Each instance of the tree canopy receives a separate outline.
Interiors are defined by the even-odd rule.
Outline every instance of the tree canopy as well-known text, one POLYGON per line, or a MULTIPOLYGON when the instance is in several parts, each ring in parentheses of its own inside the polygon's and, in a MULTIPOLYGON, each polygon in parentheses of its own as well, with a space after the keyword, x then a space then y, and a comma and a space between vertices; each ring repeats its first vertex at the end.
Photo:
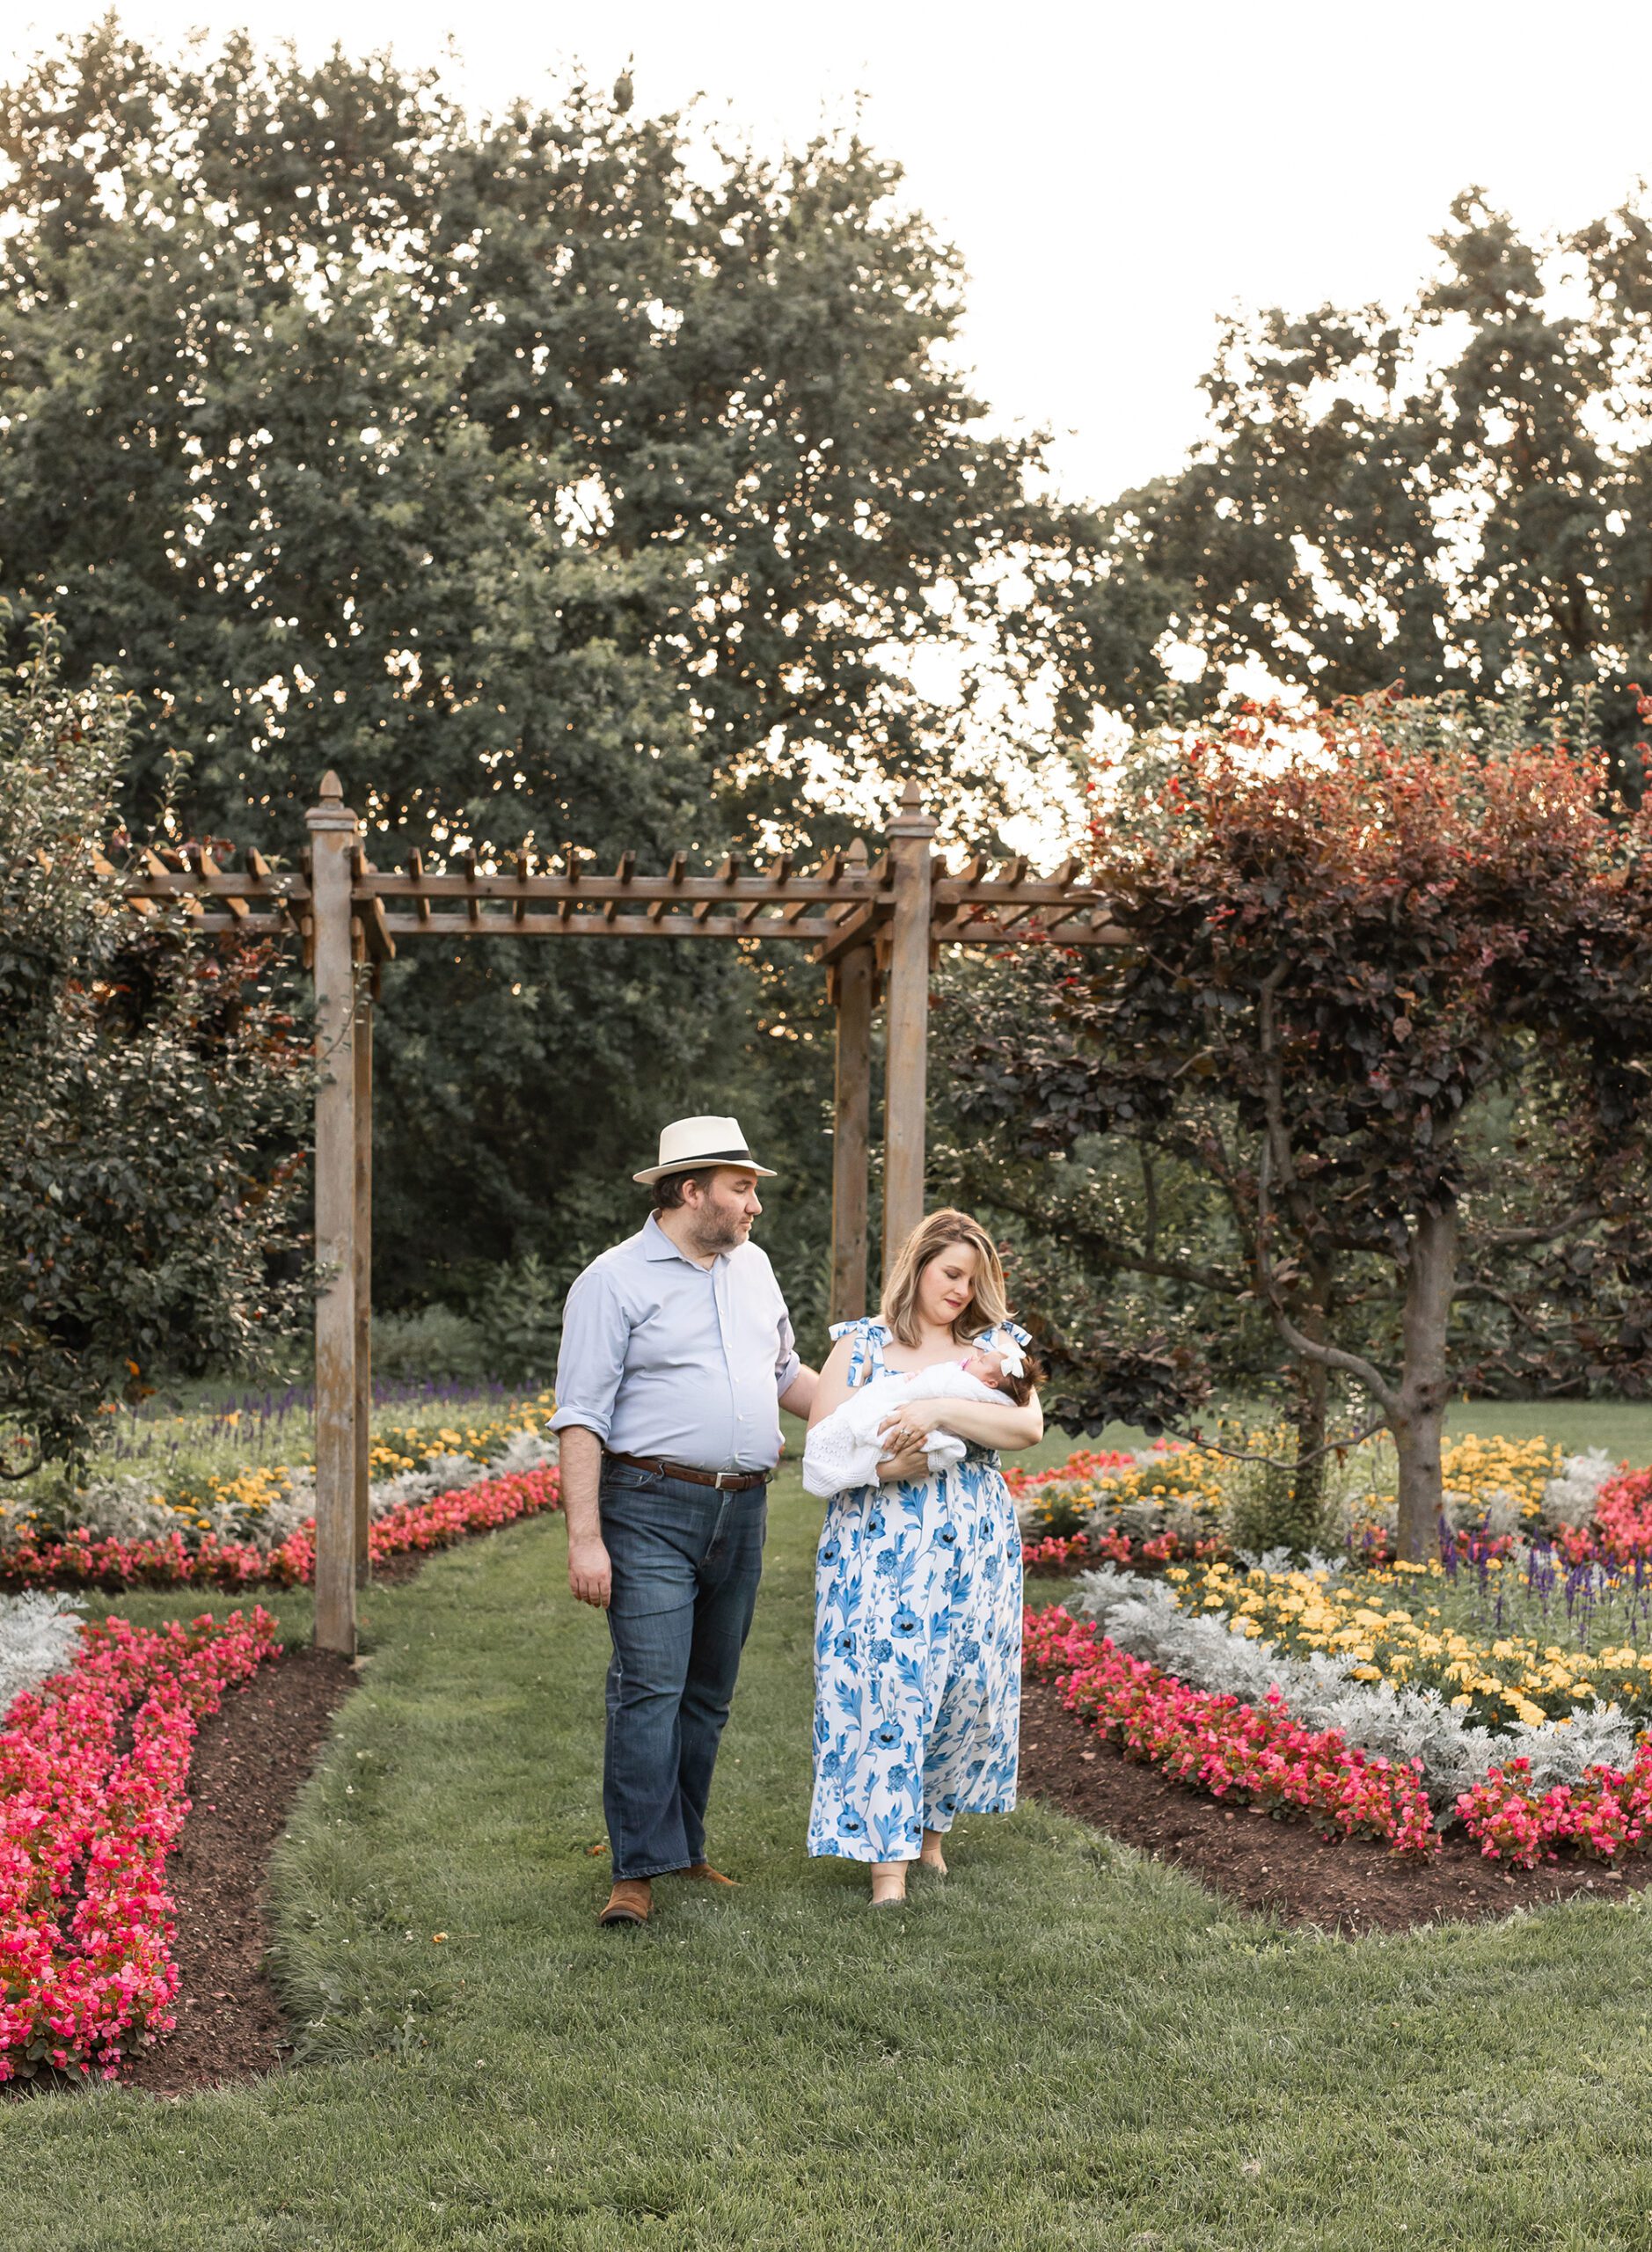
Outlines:
POLYGON ((51 622, 34 621, 24 661, 0 680, 0 1420, 22 1449, 1 1465, 11 1475, 37 1456, 77 1454, 106 1400, 141 1395, 152 1369, 247 1364, 303 1309, 295 1254, 299 1137, 311 1078, 305 1040, 271 991, 267 948, 201 939, 178 912, 134 918, 105 849, 113 840, 129 707, 104 673, 74 691, 62 683, 51 622))
MULTIPOLYGON (((808 797, 821 778, 924 771, 952 790, 1023 691, 1065 684, 1068 520, 1037 497, 1037 444, 995 436, 947 355, 961 311, 958 260, 901 201, 899 171, 847 133, 772 160, 575 81, 551 106, 473 120, 430 77, 335 54, 314 70, 240 40, 172 62, 106 25, 46 58, 0 99, 0 541, 4 580, 29 606, 59 609, 69 680, 114 665, 132 693, 132 810, 152 801, 172 746, 192 754, 179 809, 186 824, 291 855, 321 771, 334 766, 381 852, 580 843, 642 860, 847 832, 808 797), (925 694, 912 660, 940 646, 954 653, 946 688, 925 694)), ((663 947, 523 952, 508 944, 459 964, 428 949, 392 973, 384 1019, 382 1182, 395 1289, 476 1254, 498 1258, 544 1238, 548 1208, 608 1229, 625 1181, 614 1152, 646 1146, 662 1106, 727 1108, 744 969, 663 947), (596 1174, 588 1122, 598 1115, 617 1189, 596 1174)), ((796 1170, 823 1193, 826 1144, 807 1120, 796 1170)), ((1085 724, 1082 692, 1057 698, 1071 733, 1085 724)))
POLYGON ((1291 1357, 1357 1382, 1395 1435, 1404 1553, 1422 1554, 1440 1510, 1440 1426, 1450 1392, 1499 1364, 1539 1389, 1561 1357, 1604 1370, 1632 1391, 1652 1383, 1652 806, 1613 807, 1598 752, 1469 729, 1458 709, 1373 698, 1298 721, 1254 708, 1184 743, 1154 820, 1097 815, 1093 866, 1131 942, 1080 961, 1056 947, 1028 962, 1020 1005, 960 1054, 966 1110, 1009 1123, 1030 1159, 1064 1160, 1085 1136, 1113 1135, 1209 1181, 1221 1195, 1236 1254, 1224 1271, 1147 1241, 1115 1243, 1103 1266, 1162 1274, 1265 1310, 1291 1357), (1492 1314, 1467 1341, 1460 1308, 1492 1314))
MULTIPOLYGON (((1209 707, 1227 690, 1229 668, 1258 663, 1273 681, 1309 689, 1321 703, 1402 684, 1414 695, 1457 691, 1559 710, 1583 687, 1600 689, 1610 749, 1621 750, 1633 725, 1622 687, 1652 670, 1652 216, 1634 201, 1549 245, 1527 239, 1478 189, 1458 196, 1439 243, 1442 269, 1403 312, 1378 305, 1244 314, 1226 322, 1205 387, 1212 433, 1181 470, 1124 495, 1106 512, 1105 559, 1088 590, 1094 678, 1110 702, 1137 714, 1164 703, 1172 644, 1189 645, 1204 664, 1191 697, 1209 707)), ((1640 769, 1631 761, 1619 776, 1638 790, 1640 769)))

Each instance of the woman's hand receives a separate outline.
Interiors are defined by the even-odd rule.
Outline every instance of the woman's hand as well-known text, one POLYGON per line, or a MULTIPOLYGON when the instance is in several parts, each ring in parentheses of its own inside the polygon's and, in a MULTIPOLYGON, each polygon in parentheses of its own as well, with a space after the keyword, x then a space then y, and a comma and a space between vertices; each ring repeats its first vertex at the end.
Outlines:
POLYGON ((928 1478, 929 1473, 927 1449, 920 1438, 917 1444, 881 1458, 875 1468, 879 1484, 919 1482, 928 1478))
POLYGON ((942 1400, 920 1400, 907 1404, 896 1411, 880 1426, 880 1439, 893 1449, 925 1449, 929 1433, 942 1422, 948 1402, 942 1400))

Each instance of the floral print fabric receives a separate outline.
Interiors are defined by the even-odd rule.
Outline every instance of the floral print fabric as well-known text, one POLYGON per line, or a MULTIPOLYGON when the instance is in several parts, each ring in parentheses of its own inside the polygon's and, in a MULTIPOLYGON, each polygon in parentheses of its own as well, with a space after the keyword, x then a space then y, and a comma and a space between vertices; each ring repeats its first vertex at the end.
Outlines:
MULTIPOLYGON (((808 1839, 809 1854, 869 1861, 916 1859, 925 1827, 946 1832, 959 1812, 1007 1811, 1015 1805, 1020 1685, 1022 1575, 1020 1531, 996 1452, 971 1447, 963 1461, 909 1485, 866 1487, 838 1495, 829 1504, 817 1554, 814 1791, 808 1839)), ((833 1331, 855 1335, 849 1382, 883 1372, 884 1327, 870 1319, 833 1331)))

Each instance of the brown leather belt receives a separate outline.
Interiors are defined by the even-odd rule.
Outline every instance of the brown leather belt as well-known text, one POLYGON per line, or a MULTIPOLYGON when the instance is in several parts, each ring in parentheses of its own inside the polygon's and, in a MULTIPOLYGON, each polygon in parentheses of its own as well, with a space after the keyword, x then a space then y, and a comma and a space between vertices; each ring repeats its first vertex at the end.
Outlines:
POLYGON ((713 1472, 656 1459, 643 1458, 609 1449, 610 1459, 655 1474, 727 1491, 745 1491, 766 1484, 774 1474, 772 1471, 746 1472, 724 1471, 713 1472))

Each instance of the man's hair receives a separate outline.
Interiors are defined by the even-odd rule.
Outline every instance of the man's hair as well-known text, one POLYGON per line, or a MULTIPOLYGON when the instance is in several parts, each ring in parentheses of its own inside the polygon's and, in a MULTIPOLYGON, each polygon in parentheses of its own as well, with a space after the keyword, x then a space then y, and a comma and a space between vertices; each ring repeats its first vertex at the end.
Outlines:
POLYGON ((705 1166, 692 1166, 665 1174, 652 1184, 652 1209, 655 1213, 681 1208, 684 1202, 683 1187, 691 1180, 704 1180, 704 1176, 717 1168, 705 1166))

